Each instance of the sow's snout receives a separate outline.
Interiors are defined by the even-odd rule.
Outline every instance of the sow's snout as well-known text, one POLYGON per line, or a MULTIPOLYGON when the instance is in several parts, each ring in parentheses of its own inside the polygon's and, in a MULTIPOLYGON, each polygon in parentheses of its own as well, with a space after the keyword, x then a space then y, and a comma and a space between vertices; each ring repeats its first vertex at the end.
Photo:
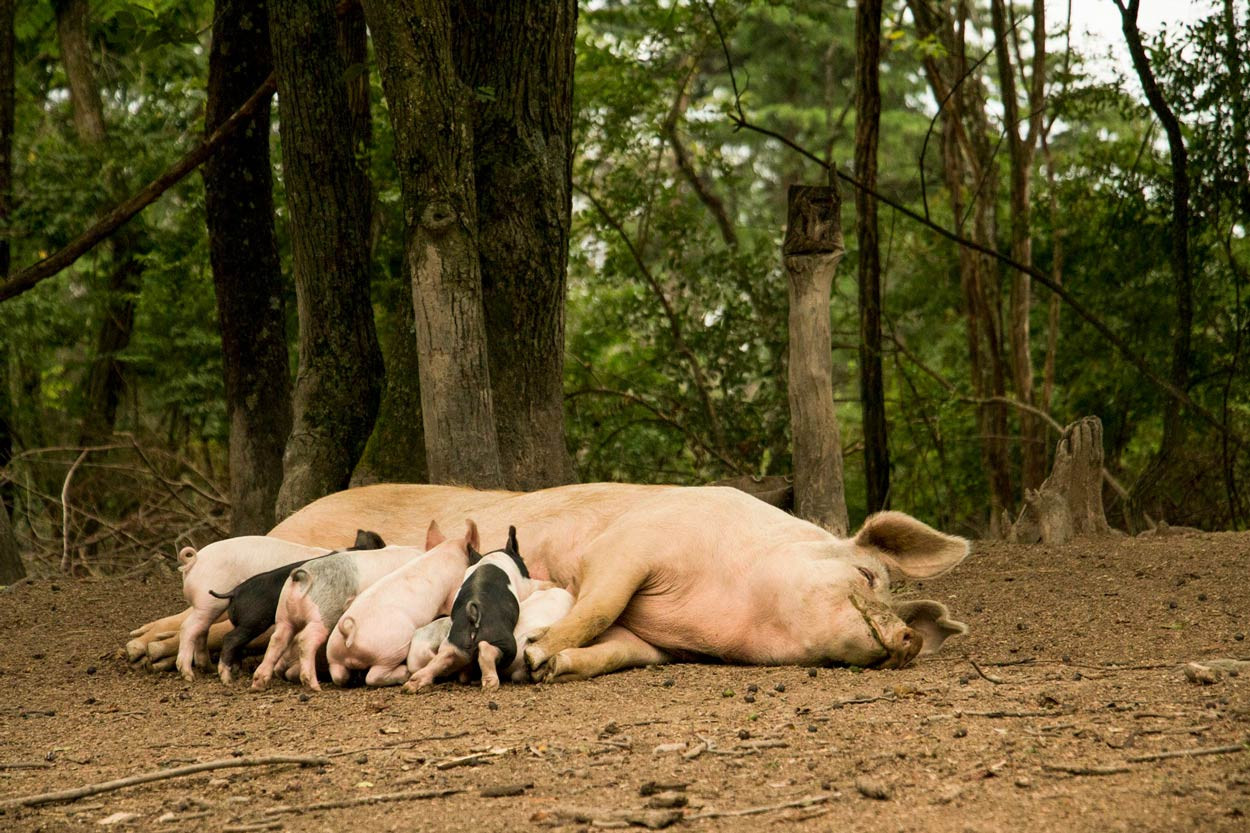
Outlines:
POLYGON ((870 600, 853 593, 850 598, 852 604, 861 614, 881 657, 873 666, 880 668, 902 668, 911 662, 923 649, 924 639, 919 631, 910 627, 887 606, 874 600, 870 600))

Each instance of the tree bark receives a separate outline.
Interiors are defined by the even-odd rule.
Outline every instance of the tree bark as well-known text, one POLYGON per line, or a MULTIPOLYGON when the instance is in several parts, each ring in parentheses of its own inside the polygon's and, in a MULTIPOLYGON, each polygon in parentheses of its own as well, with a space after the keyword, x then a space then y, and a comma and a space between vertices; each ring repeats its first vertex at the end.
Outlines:
MULTIPOLYGON (((943 173, 951 199, 952 215, 960 224, 971 207, 971 240, 990 251, 996 247, 995 210, 997 182, 985 113, 985 98, 979 80, 968 69, 965 51, 966 7, 961 2, 959 22, 938 13, 919 0, 907 2, 917 23, 918 35, 938 38, 946 57, 925 59, 925 72, 941 110, 943 173)), ((1011 480, 1006 399, 1006 370, 999 323, 1000 293, 995 265, 988 256, 961 245, 958 254, 961 289, 964 301, 971 380, 977 398, 984 403, 978 407, 978 425, 981 441, 981 454, 990 492, 989 532, 997 538, 1004 510, 1016 502, 1011 480)))
MULTIPOLYGON (((80 444, 89 445, 104 441, 112 432, 120 399, 126 383, 124 365, 117 356, 129 346, 134 327, 134 297, 139 290, 142 271, 137 256, 140 245, 138 233, 132 229, 123 229, 110 240, 112 257, 109 265, 103 312, 85 385, 85 407, 80 434, 80 444)), ((99 87, 92 63, 86 23, 89 7, 87 0, 56 0, 53 4, 56 20, 58 42, 69 85, 75 132, 86 147, 100 147, 106 142, 107 136, 99 87)), ((105 182, 106 205, 122 190, 113 176, 105 182)))
POLYGON ((284 480, 278 496, 276 516, 280 519, 314 499, 345 486, 371 432, 380 399, 382 369, 369 295, 367 175, 353 152, 344 64, 336 43, 336 24, 333 0, 269 0, 270 36, 279 95, 284 180, 289 204, 299 318, 299 369, 293 395, 293 427, 283 455, 284 480))
MULTIPOLYGON (((1013 259, 1026 266, 1032 266, 1031 204, 1032 165, 1042 125, 1045 72, 1044 0, 1033 0, 1033 32, 1032 81, 1027 95, 1028 119, 1027 135, 1021 135, 1021 121, 1011 49, 1013 39, 1008 36, 1007 13, 1004 0, 992 0, 991 13, 1000 88, 1004 109, 1004 128, 1008 142, 1010 166, 1010 199, 1011 251, 1013 259)), ((1034 405, 1034 374, 1030 343, 1031 279, 1026 272, 1013 273, 1009 300, 1010 350, 1017 399, 1027 405, 1034 405)), ((1037 489, 1045 475, 1045 425, 1035 416, 1024 410, 1019 411, 1021 458, 1021 482, 1024 489, 1037 489)))
MULTIPOLYGON (((0 282, 7 281, 11 264, 10 223, 13 199, 13 175, 12 152, 15 123, 15 40, 14 25, 16 0, 0 0, 0 282)), ((11 392, 9 340, 0 340, 0 471, 11 461, 14 446, 13 400, 11 392)), ((7 481, 0 485, 0 509, 12 510, 14 505, 14 487, 7 481)), ((5 570, 0 563, 0 574, 5 570)))
MULTIPOLYGON (((229 458, 232 535, 263 534, 275 524, 275 504, 283 477, 283 453, 291 427, 290 375, 285 332, 285 307, 281 267, 275 234, 270 153, 270 103, 268 99, 203 166, 207 227, 222 344, 227 416, 230 427, 229 458)), ((205 123, 206 136, 216 129, 255 92, 272 71, 267 4, 250 0, 216 0, 214 14, 205 123)))
POLYGON ((0 503, 0 585, 10 584, 25 577, 26 573, 12 528, 8 510, 0 503))
MULTIPOLYGON (((1114 0, 1121 13, 1122 28, 1134 67, 1151 108, 1164 128, 1168 140, 1172 179, 1172 204, 1170 265, 1176 288, 1176 319, 1173 323, 1172 363, 1169 380, 1176 389, 1186 391, 1189 382, 1193 317, 1192 279, 1189 249, 1190 208, 1189 203, 1190 185, 1187 162, 1187 151, 1180 122, 1165 100, 1152 70, 1136 23, 1141 0, 1114 0)), ((1172 457, 1183 441, 1184 429, 1179 402, 1170 397, 1165 405, 1163 435, 1155 459, 1132 489, 1134 503, 1141 507, 1154 502, 1156 487, 1161 485, 1172 457)))
POLYGON ((365 6, 395 136, 395 159, 400 178, 407 229, 406 258, 411 277, 420 369, 420 388, 430 481, 437 483, 462 483, 486 488, 503 484, 494 413, 479 255, 478 214, 474 177, 474 143, 471 92, 458 76, 454 64, 449 0, 366 0, 365 6))
MULTIPOLYGON (((890 470, 882 359, 880 260, 876 201, 863 189, 856 189, 857 239, 859 252, 858 275, 860 325, 860 388, 864 443, 864 457, 868 513, 877 512, 888 507, 890 470)), ((856 110, 855 163, 856 173, 866 188, 876 189, 878 139, 881 107, 879 77, 882 0, 859 0, 856 12, 856 110)))
POLYGON ((466 0, 453 4, 454 66, 464 87, 477 92, 472 131, 478 243, 493 406, 503 484, 510 489, 530 490, 571 482, 574 473, 565 440, 563 392, 564 307, 571 208, 573 77, 577 0, 466 0))
POLYGON ((365 455, 370 475, 382 481, 419 483, 428 481, 428 470, 421 407, 416 333, 410 284, 405 266, 399 276, 401 286, 394 291, 394 304, 383 303, 384 310, 379 325, 382 330, 386 372, 386 384, 371 446, 365 455))
POLYGON ((840 219, 841 198, 836 187, 791 186, 788 193, 788 220, 782 255, 789 282, 789 397, 794 464, 795 513, 839 535, 846 535, 849 526, 844 491, 840 436, 833 399, 830 305, 832 282, 844 250, 840 219))
POLYGON ((1105 535, 1111 532, 1105 516, 1102 499, 1103 459, 1102 423, 1097 416, 1083 417, 1066 427, 1056 447, 1055 460, 1052 471, 1038 490, 1026 489, 1024 505, 1015 523, 1010 526, 1007 538, 1013 542, 1026 543, 1063 544, 1078 535, 1105 535))

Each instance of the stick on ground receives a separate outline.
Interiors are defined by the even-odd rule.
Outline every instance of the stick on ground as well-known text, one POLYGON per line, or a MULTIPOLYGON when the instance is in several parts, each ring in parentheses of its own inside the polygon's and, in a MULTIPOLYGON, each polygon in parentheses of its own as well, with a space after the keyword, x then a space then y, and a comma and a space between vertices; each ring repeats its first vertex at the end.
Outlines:
POLYGON ((404 791, 392 793, 386 793, 349 799, 320 802, 306 805, 281 805, 263 810, 264 815, 269 816, 284 814, 300 814, 331 809, 338 809, 380 803, 439 798, 463 792, 461 788, 444 788, 446 789, 404 791))
POLYGON ((1168 751, 1134 756, 1127 759, 1131 763, 1145 762, 1180 757, 1191 757, 1222 754, 1229 754, 1246 751, 1250 748, 1244 744, 1232 744, 1223 746, 1168 751))
POLYGON ((693 820, 754 815, 794 808, 807 807, 824 803, 839 796, 836 792, 824 794, 814 795, 783 803, 727 811, 711 810, 705 811, 697 814, 686 816, 687 821, 693 820))
POLYGON ((64 801, 72 801, 84 797, 117 790, 131 786, 195 774, 211 770, 283 764, 297 764, 305 766, 327 765, 330 760, 321 757, 286 755, 233 758, 204 762, 171 769, 160 770, 70 789, 8 799, 0 800, 0 810, 13 807, 32 806, 64 801))

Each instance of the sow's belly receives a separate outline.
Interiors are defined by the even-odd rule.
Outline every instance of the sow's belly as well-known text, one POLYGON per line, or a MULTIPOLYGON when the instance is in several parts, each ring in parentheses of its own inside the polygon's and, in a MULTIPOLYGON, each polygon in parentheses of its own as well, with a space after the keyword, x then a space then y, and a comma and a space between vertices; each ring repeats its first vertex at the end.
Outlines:
POLYGON ((750 653, 749 641, 743 635, 750 630, 749 617, 743 613, 747 605, 726 604, 725 594, 703 593, 681 596, 668 593, 649 593, 645 591, 635 595, 617 622, 648 643, 684 660, 703 660, 707 659, 742 660, 744 652, 750 653))

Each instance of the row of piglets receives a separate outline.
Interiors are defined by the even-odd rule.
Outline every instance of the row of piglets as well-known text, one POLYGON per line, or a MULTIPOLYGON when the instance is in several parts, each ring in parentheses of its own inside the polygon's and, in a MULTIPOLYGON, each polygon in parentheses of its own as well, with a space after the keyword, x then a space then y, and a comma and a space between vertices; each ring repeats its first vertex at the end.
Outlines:
POLYGON ((254 674, 253 688, 263 689, 279 673, 317 690, 316 659, 323 644, 333 679, 343 685, 353 669, 367 669, 366 684, 385 685, 407 682, 406 691, 430 685, 437 676, 458 671, 477 658, 485 687, 498 686, 499 670, 519 681, 527 678, 521 658, 524 636, 561 618, 572 605, 572 597, 562 589, 544 587, 529 600, 533 586, 517 546, 515 529, 510 529, 506 549, 480 556, 477 527, 470 520, 463 540, 447 540, 432 522, 424 548, 386 546, 377 535, 360 530, 355 547, 337 553, 257 536, 246 536, 180 552, 185 596, 193 609, 180 630, 178 668, 190 680, 193 665, 207 666, 207 629, 224 611, 235 628, 225 636, 218 671, 224 683, 238 670, 238 654, 244 646, 262 642, 272 627, 264 660, 254 674), (227 594, 214 589, 224 585, 234 587, 227 594))
POLYGON ((476 527, 471 522, 463 546, 468 560, 457 560, 449 555, 435 559, 438 549, 431 549, 427 556, 388 575, 360 595, 340 620, 328 642, 327 657, 332 678, 342 685, 352 670, 367 669, 367 685, 390 685, 404 683, 404 691, 414 691, 432 684, 437 677, 460 672, 462 679, 470 676, 467 667, 476 660, 484 688, 498 687, 500 670, 516 681, 527 679, 517 642, 566 614, 572 604, 572 596, 562 589, 531 580, 518 548, 515 528, 510 528, 506 548, 483 555, 477 553, 476 527), (530 599, 537 583, 543 587, 530 599), (450 617, 436 618, 450 610, 450 617))

